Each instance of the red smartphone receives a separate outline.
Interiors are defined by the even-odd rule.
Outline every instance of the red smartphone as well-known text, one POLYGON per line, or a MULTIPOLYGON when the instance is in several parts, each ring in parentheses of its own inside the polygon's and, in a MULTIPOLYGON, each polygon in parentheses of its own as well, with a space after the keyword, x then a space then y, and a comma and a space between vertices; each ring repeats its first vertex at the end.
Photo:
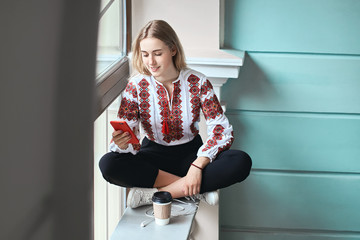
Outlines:
POLYGON ((124 132, 129 132, 132 138, 131 139, 128 143, 135 144, 139 144, 139 141, 134 133, 129 126, 125 121, 121 121, 117 120, 118 121, 110 121, 110 123, 116 131, 118 130, 122 130, 124 132))

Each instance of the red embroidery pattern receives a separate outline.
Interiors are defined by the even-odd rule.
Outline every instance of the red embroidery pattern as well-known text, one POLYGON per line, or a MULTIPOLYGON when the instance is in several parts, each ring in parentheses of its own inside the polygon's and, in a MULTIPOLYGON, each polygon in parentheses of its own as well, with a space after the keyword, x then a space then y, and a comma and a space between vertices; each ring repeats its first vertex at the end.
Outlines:
POLYGON ((207 79, 201 87, 201 93, 202 95, 206 95, 209 91, 213 89, 211 82, 207 79))
POLYGON ((180 81, 174 83, 173 97, 172 104, 172 111, 170 117, 169 115, 170 124, 169 129, 170 127, 170 140, 179 140, 184 136, 183 133, 183 126, 182 115, 183 111, 180 109, 182 108, 181 103, 181 96, 180 81))
MULTIPOLYGON (((224 127, 220 125, 216 125, 213 131, 214 135, 213 138, 208 140, 205 147, 202 151, 204 152, 208 150, 217 145, 217 140, 222 140, 223 137, 222 134, 224 131, 224 127)), ((221 147, 218 148, 218 150, 217 155, 223 151, 230 148, 233 142, 233 137, 231 137, 230 141, 221 147)), ((232 136, 233 136, 233 132, 231 132, 232 136)))
POLYGON ((223 151, 226 150, 230 149, 231 146, 233 142, 233 138, 231 138, 231 140, 225 145, 219 148, 218 147, 218 151, 217 155, 223 151))
POLYGON ((139 89, 140 93, 139 94, 139 99, 140 103, 139 108, 142 125, 150 140, 154 141, 155 140, 150 121, 150 116, 151 118, 150 111, 149 96, 150 96, 148 87, 150 84, 144 79, 142 79, 138 84, 140 88, 139 89))
POLYGON ((190 101, 192 105, 192 110, 193 118, 190 128, 195 137, 199 132, 195 126, 195 122, 198 121, 198 120, 200 116, 200 102, 201 104, 200 98, 200 94, 199 83, 200 79, 196 76, 194 75, 190 75, 187 81, 188 81, 190 89, 190 96, 191 100, 190 101))
POLYGON ((161 125, 164 125, 164 121, 168 121, 167 120, 170 114, 169 106, 167 98, 167 94, 165 88, 159 84, 157 84, 156 89, 157 87, 157 91, 159 102, 161 119, 161 125))
POLYGON ((140 146, 142 145, 139 144, 132 144, 134 150, 139 151, 140 150, 140 146))
POLYGON ((132 82, 129 82, 126 87, 125 92, 127 92, 132 95, 133 98, 136 98, 137 97, 137 93, 136 88, 133 84, 132 82))
POLYGON ((121 104, 118 113, 118 117, 124 119, 136 121, 138 118, 138 105, 136 102, 132 101, 131 100, 124 97, 121 101, 121 104))
POLYGON ((231 146, 234 140, 233 134, 233 130, 231 133, 232 137, 230 138, 229 142, 228 142, 224 145, 223 146, 218 148, 218 153, 217 151, 216 158, 222 151, 230 149, 231 146))
POLYGON ((214 136, 210 139, 208 140, 204 149, 202 150, 203 152, 208 150, 213 147, 216 146, 217 142, 217 140, 221 140, 222 138, 222 134, 224 130, 224 127, 220 125, 216 125, 214 129, 213 130, 214 136))
POLYGON ((219 102, 215 94, 214 96, 209 99, 205 99, 205 100, 202 106, 205 118, 206 118, 206 120, 210 118, 213 119, 214 119, 218 116, 223 113, 223 111, 219 102))
POLYGON ((165 88, 159 84, 156 85, 159 102, 160 108, 160 113, 162 121, 161 124, 163 124, 165 120, 168 122, 169 134, 163 134, 164 138, 162 139, 168 143, 175 140, 180 140, 183 136, 183 126, 181 104, 181 98, 180 82, 176 82, 174 85, 173 97, 172 108, 171 113, 170 110, 167 95, 165 88))

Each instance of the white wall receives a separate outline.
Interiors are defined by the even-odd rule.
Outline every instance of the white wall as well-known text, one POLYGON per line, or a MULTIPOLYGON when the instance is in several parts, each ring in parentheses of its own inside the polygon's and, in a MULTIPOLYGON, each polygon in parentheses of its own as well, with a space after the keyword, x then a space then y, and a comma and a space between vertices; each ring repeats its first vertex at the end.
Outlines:
POLYGON ((182 43, 186 53, 192 54, 190 53, 196 49, 219 49, 219 0, 173 0, 169 1, 159 0, 132 0, 132 29, 133 39, 135 38, 139 31, 149 20, 160 19, 167 21, 174 29, 177 33, 182 43))
POLYGON ((31 1, 0 1, 1 55, 0 74, 1 72, 0 93, 1 122, 0 127, 1 138, 0 154, 0 239, 9 240, 92 239, 92 211, 93 167, 92 143, 93 119, 93 96, 98 13, 99 7, 98 1, 46 0, 35 0, 31 1))

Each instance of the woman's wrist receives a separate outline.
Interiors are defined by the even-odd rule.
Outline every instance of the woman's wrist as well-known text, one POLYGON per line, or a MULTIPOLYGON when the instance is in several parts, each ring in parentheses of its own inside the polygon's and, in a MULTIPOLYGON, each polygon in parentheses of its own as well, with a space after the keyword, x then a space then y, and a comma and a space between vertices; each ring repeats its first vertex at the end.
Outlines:
POLYGON ((201 170, 203 170, 203 168, 193 163, 191 163, 191 166, 193 166, 201 170))
POLYGON ((195 166, 201 169, 205 168, 210 162, 210 159, 207 157, 201 156, 197 158, 192 164, 193 165, 197 165, 195 166))

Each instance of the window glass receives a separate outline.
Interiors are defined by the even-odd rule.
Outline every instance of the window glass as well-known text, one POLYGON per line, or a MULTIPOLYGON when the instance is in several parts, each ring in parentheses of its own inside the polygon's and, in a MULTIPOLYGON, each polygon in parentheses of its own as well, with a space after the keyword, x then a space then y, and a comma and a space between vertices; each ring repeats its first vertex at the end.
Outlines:
POLYGON ((96 78, 99 80, 101 75, 110 69, 114 64, 122 59, 126 54, 125 42, 124 38, 125 34, 125 30, 124 28, 125 22, 124 0, 101 0, 101 10, 99 18, 98 46, 97 55, 97 67, 96 72, 98 77, 96 78))
POLYGON ((129 76, 129 61, 126 55, 126 42, 127 30, 126 26, 128 25, 126 13, 131 11, 130 7, 129 0, 101 0, 101 7, 99 17, 98 44, 97 54, 96 83, 96 92, 97 96, 96 117, 98 117, 120 94, 126 86, 127 80, 129 76))

